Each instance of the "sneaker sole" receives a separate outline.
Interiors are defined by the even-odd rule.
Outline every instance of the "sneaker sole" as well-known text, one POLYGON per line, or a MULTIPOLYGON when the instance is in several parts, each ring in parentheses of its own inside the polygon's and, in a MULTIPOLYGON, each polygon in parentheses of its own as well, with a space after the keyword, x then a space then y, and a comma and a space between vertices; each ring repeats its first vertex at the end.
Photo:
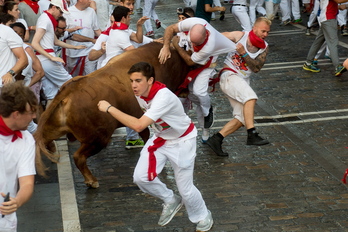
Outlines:
POLYGON ((139 148, 143 148, 145 146, 143 145, 136 145, 132 146, 125 146, 125 147, 127 150, 139 148))
POLYGON ((322 70, 315 70, 304 67, 302 68, 305 70, 310 71, 316 73, 320 72, 322 70))
POLYGON ((183 202, 181 200, 181 202, 176 209, 175 209, 170 218, 167 218, 169 219, 165 222, 161 224, 157 223, 161 226, 164 226, 168 224, 173 218, 176 214, 182 207, 183 206, 183 202))
POLYGON ((214 222, 212 218, 212 223, 210 227, 206 229, 196 229, 196 232, 205 232, 211 230, 212 226, 213 228, 214 222))

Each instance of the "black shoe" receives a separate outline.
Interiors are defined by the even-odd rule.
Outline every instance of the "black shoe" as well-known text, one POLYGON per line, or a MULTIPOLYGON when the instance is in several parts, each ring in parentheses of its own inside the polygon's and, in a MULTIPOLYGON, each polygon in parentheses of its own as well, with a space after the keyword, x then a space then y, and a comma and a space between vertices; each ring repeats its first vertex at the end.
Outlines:
POLYGON ((225 11, 221 11, 220 14, 220 18, 219 19, 220 21, 224 20, 225 16, 225 11))
POLYGON ((205 117, 204 118, 204 128, 207 129, 211 128, 214 122, 214 120, 213 107, 211 106, 209 110, 209 114, 205 117))
POLYGON ((228 153, 222 151, 222 146, 221 148, 222 142, 222 140, 217 136, 219 135, 215 134, 207 140, 207 143, 212 150, 219 156, 228 156, 228 153))
POLYGON ((255 130, 250 133, 248 133, 247 141, 247 145, 257 145, 257 146, 269 144, 269 141, 260 137, 256 131, 257 130, 255 130))

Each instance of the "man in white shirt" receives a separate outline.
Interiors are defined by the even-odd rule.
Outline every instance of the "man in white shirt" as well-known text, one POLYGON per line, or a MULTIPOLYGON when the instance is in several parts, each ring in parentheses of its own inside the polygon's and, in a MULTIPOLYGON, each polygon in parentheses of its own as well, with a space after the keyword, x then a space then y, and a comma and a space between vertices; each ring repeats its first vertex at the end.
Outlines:
POLYGON ((149 64, 145 62, 141 62, 133 65, 128 72, 130 79, 132 88, 140 106, 144 111, 144 115, 139 119, 124 113, 106 101, 99 101, 98 106, 100 111, 108 113, 123 124, 128 127, 140 132, 150 125, 154 131, 154 136, 148 140, 141 152, 139 160, 135 168, 133 177, 135 182, 142 191, 160 199, 164 202, 163 209, 158 224, 164 226, 169 223, 182 206, 185 205, 190 221, 197 224, 196 231, 209 231, 213 224, 212 214, 207 208, 200 192, 193 184, 193 176, 194 164, 196 153, 196 142, 197 130, 191 120, 185 113, 182 105, 179 99, 162 83, 155 81, 155 75, 154 68, 149 64), (174 170, 176 183, 181 197, 177 195, 170 189, 157 177, 157 173, 161 172, 167 161, 170 161, 174 170))
POLYGON ((52 0, 48 10, 43 13, 39 18, 37 22, 35 35, 32 42, 32 46, 35 50, 45 72, 45 76, 42 78, 42 88, 46 98, 47 98, 47 106, 55 96, 62 85, 72 77, 65 69, 63 65, 65 63, 63 59, 56 56, 54 49, 54 44, 65 48, 72 49, 82 49, 86 47, 84 45, 76 46, 70 45, 63 42, 59 40, 55 35, 55 29, 57 25, 57 20, 63 13, 68 13, 67 4, 65 0, 52 0))
POLYGON ((78 0, 74 6, 69 7, 69 14, 65 15, 68 29, 74 27, 79 26, 83 29, 78 30, 74 32, 74 40, 67 40, 67 43, 76 46, 83 45, 87 48, 79 50, 67 50, 67 66, 69 73, 73 76, 82 75, 86 75, 96 70, 97 65, 97 61, 90 61, 87 56, 96 40, 95 37, 98 37, 100 35, 101 31, 98 24, 96 12, 90 6, 91 0, 78 0), (79 35, 85 36, 80 38, 79 39, 79 35))
POLYGON ((29 88, 24 86, 21 82, 16 82, 4 86, 1 91, 0 100, 0 190, 0 215, 0 231, 17 232, 17 220, 16 211, 31 198, 34 188, 34 177, 36 173, 35 168, 35 141, 33 137, 27 130, 28 125, 36 116, 36 112, 38 104, 37 100, 34 94, 29 88), (3 203, 6 193, 9 193, 9 201, 3 203))
POLYGON ((23 40, 9 27, 0 23, 0 29, 1 33, 0 40, 0 61, 1 65, 0 74, 1 79, 0 84, 0 89, 3 85, 11 83, 15 81, 14 77, 18 74, 28 65, 28 61, 27 57, 23 48, 23 40))

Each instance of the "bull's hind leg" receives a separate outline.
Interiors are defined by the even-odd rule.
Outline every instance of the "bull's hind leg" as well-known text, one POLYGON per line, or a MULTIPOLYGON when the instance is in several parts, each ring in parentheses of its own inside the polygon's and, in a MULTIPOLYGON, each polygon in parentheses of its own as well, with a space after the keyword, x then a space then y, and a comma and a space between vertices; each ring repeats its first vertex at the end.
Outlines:
POLYGON ((75 164, 80 171, 81 173, 84 177, 84 183, 89 187, 94 188, 98 188, 99 184, 97 180, 92 174, 87 165, 87 158, 99 152, 101 149, 92 144, 88 144, 82 143, 79 149, 75 152, 73 156, 75 164))

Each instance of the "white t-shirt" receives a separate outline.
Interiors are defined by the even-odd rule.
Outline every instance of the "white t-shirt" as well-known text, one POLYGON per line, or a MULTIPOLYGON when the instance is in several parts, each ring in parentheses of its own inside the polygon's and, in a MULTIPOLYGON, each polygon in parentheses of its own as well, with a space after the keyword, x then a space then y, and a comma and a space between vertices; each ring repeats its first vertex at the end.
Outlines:
MULTIPOLYGON (((235 50, 235 51, 228 53, 224 62, 227 65, 232 69, 238 72, 239 76, 243 77, 244 78, 248 78, 252 74, 252 70, 247 66, 245 61, 243 57, 235 50)), ((250 58, 254 59, 260 54, 265 51, 268 45, 266 41, 266 48, 264 49, 260 49, 256 52, 254 53, 250 52, 247 48, 247 41, 249 33, 250 32, 244 32, 244 34, 240 40, 237 42, 243 45, 250 58)))
MULTIPOLYGON (((107 41, 109 36, 105 34, 101 34, 96 41, 93 47, 92 46, 92 50, 97 50, 97 51, 101 49, 102 45, 102 43, 107 41)), ((97 65, 97 69, 101 68, 102 67, 102 63, 106 57, 106 53, 105 53, 100 57, 98 58, 97 65)))
POLYGON ((95 12, 97 13, 98 23, 99 27, 102 31, 106 29, 110 20, 108 19, 110 18, 109 11, 109 2, 106 0, 94 0, 96 4, 97 11, 95 12))
POLYGON ((22 23, 27 31, 29 28, 28 29, 28 24, 27 23, 24 19, 20 18, 15 21, 21 23, 22 23))
MULTIPOLYGON (((14 54, 11 49, 24 46, 23 45, 23 41, 22 40, 16 32, 11 28, 2 24, 0 24, 0 32, 1 30, 0 37, 0 62, 1 66, 0 71, 0 78, 8 72, 15 65, 17 61, 17 57, 14 54)), ((0 87, 2 87, 2 81, 0 81, 0 87)))
POLYGON ((32 68, 33 61, 32 59, 25 49, 27 48, 31 49, 31 47, 27 44, 24 43, 23 45, 23 49, 25 50, 26 55, 28 59, 28 64, 26 68, 22 70, 22 75, 25 77, 23 81, 25 86, 29 86, 31 79, 34 74, 34 70, 32 68))
POLYGON ((111 29, 113 30, 110 30, 109 38, 107 39, 106 46, 106 57, 103 61, 101 65, 101 67, 105 66, 109 60, 115 56, 122 54, 126 48, 127 48, 133 45, 132 44, 130 40, 130 36, 132 32, 132 31, 128 29, 124 30, 114 29, 116 30, 111 29))
MULTIPOLYGON (((224 53, 227 53, 236 49, 236 45, 210 25, 206 20, 199 18, 193 17, 184 20, 178 23, 178 27, 180 32, 189 31, 194 25, 198 24, 205 25, 206 29, 210 32, 209 38, 207 42, 199 52, 194 52, 191 56, 192 61, 198 64, 203 65, 208 61, 210 56, 217 56, 224 53)), ((190 34, 188 34, 188 39, 190 39, 190 34)))
POLYGON ((189 37, 187 36, 189 35, 183 32, 179 32, 180 33, 177 33, 178 38, 179 36, 179 40, 178 45, 183 48, 185 48, 186 51, 192 50, 192 48, 189 37))
MULTIPOLYGON (((185 114, 183 106, 181 102, 177 96, 167 88, 164 88, 159 90, 153 99, 147 103, 142 99, 138 96, 136 97, 140 106, 145 113, 143 114, 156 122, 151 126, 154 132, 157 137, 161 137, 166 140, 173 140, 177 139, 185 133, 191 123, 191 119, 185 114), (162 124, 165 123, 171 126, 167 129, 163 130, 162 124)), ((187 139, 197 136, 197 130, 195 129, 184 138, 187 139)))
MULTIPOLYGON (((0 191, 5 193, 10 192, 10 196, 14 198, 17 194, 18 188, 18 178, 25 176, 34 175, 36 174, 35 167, 35 141, 32 135, 27 131, 21 131, 24 138, 18 138, 13 142, 11 142, 13 136, 6 136, 0 135, 0 191)), ((17 224, 17 220, 16 213, 13 213, 4 217, 5 218, 0 217, 0 231, 16 231, 17 224)))
MULTIPOLYGON (((76 31, 72 34, 79 34, 91 38, 95 37, 94 31, 99 29, 98 21, 97 16, 93 8, 89 7, 82 11, 78 10, 75 6, 71 6, 69 9, 70 14, 64 14, 65 19, 66 17, 67 28, 72 28, 78 26, 82 27, 82 29, 76 31)), ((93 42, 79 42, 71 40, 67 40, 67 44, 68 43, 75 46, 84 45, 86 46, 86 49, 81 49, 77 50, 71 49, 67 49, 67 56, 74 58, 78 57, 87 56, 89 52, 93 46, 93 42)))
MULTIPOLYGON (((40 41, 40 44, 43 49, 54 49, 54 43, 55 37, 54 28, 52 23, 49 17, 46 13, 42 13, 44 14, 41 14, 37 21, 36 28, 41 28, 45 30, 46 31, 40 41)), ((39 60, 41 61, 48 60, 48 58, 43 55, 38 55, 39 60)), ((51 52, 50 55, 55 56, 56 56, 54 52, 51 52)))

